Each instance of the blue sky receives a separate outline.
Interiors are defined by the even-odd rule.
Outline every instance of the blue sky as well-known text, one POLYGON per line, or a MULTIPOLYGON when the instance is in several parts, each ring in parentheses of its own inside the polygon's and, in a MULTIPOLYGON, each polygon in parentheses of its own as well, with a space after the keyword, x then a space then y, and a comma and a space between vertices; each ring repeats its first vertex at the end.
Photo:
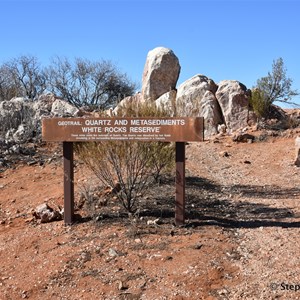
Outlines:
MULTIPOLYGON (((80 57, 92 60, 107 59, 116 64, 122 72, 126 72, 130 78, 140 84, 145 61, 148 51, 159 46, 171 48, 178 57, 181 65, 181 73, 178 84, 197 74, 203 74, 217 82, 226 79, 238 80, 250 88, 255 85, 257 79, 267 75, 272 68, 272 61, 282 56, 287 70, 287 75, 294 80, 293 88, 300 90, 300 1, 294 0, 212 0, 208 1, 194 0, 154 0, 144 1, 112 0, 108 1, 100 0, 38 0, 32 1, 0 0, 0 16, 1 38, 0 63, 24 54, 35 55, 43 65, 49 64, 51 58, 56 55, 72 58, 80 57)), ((300 96, 293 100, 300 104, 300 96)))

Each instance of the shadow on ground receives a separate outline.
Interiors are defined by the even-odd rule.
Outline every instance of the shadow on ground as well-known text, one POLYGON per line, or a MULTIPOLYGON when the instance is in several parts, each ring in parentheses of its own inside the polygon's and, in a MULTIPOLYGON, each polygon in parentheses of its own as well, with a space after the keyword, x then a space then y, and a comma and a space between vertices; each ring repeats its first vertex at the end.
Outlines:
MULTIPOLYGON (((277 201, 287 199, 300 198, 300 189, 294 188, 290 189, 286 189, 276 186, 262 186, 248 185, 220 186, 206 179, 197 177, 186 177, 186 212, 187 226, 219 225, 218 226, 234 228, 255 228, 263 226, 266 227, 300 227, 300 221, 293 221, 293 219, 298 219, 291 208, 280 208, 262 203, 267 199, 277 201), (237 197, 242 200, 232 200, 237 197), (254 201, 249 202, 249 198, 254 201)), ((159 192, 156 193, 155 201, 152 203, 147 202, 144 212, 145 216, 168 218, 174 218, 174 192, 175 186, 168 183, 167 186, 158 187, 159 192), (165 191, 173 189, 173 195, 165 195, 165 191)))
MULTIPOLYGON (((300 216, 295 214, 291 208, 281 208, 264 203, 264 200, 272 200, 273 203, 277 201, 284 201, 284 199, 300 199, 300 189, 295 188, 285 189, 278 186, 235 185, 233 186, 221 186, 213 182, 203 178, 195 177, 186 177, 186 227, 209 226, 217 226, 231 228, 248 228, 269 227, 275 227, 296 228, 300 227, 300 216)), ((136 217, 142 217, 146 219, 160 218, 162 222, 172 224, 174 221, 175 197, 175 186, 174 179, 168 178, 161 185, 155 184, 150 188, 150 196, 142 200, 139 205, 140 209, 136 217)), ((100 209, 96 219, 101 222, 116 222, 122 220, 128 220, 128 214, 123 211, 114 212, 110 206, 100 209)), ((93 218, 85 218, 86 221, 93 218)))

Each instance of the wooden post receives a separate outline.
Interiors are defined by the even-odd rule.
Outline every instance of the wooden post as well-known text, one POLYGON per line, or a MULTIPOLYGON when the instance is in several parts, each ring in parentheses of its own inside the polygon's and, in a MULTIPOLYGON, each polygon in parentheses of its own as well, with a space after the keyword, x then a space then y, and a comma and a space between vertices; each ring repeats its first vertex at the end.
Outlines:
POLYGON ((175 224, 178 225, 183 225, 185 221, 185 142, 176 142, 176 180, 175 178, 176 184, 175 209, 175 224))
POLYGON ((65 225, 70 225, 73 223, 74 219, 74 179, 73 156, 73 143, 71 142, 63 142, 63 146, 64 168, 64 219, 65 225))

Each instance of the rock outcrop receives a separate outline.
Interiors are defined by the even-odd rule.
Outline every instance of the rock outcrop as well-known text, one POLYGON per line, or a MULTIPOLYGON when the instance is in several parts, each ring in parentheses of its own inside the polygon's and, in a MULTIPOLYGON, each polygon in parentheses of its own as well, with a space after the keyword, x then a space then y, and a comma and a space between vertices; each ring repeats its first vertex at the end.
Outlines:
POLYGON ((21 123, 21 122, 31 118, 33 113, 32 109, 31 104, 30 102, 26 102, 24 98, 13 98, 12 100, 8 101, 4 101, 0 102, 0 112, 1 130, 6 130, 12 128, 17 128, 21 123))
POLYGON ((249 100, 250 94, 245 85, 237 81, 231 80, 223 80, 218 84, 218 88, 216 93, 216 97, 220 105, 227 129, 232 132, 240 129, 246 126, 249 119, 249 100))
POLYGON ((218 87, 212 80, 203 75, 196 75, 183 83, 178 87, 176 101, 176 114, 179 116, 204 117, 205 121, 205 136, 209 136, 217 133, 217 126, 223 123, 222 113, 218 102, 215 96, 218 87))
POLYGON ((163 108, 167 115, 172 116, 204 117, 205 138, 215 134, 230 134, 246 127, 250 121, 252 126, 256 121, 256 117, 253 111, 249 110, 250 91, 242 83, 232 80, 225 80, 217 84, 211 79, 203 75, 196 75, 184 82, 176 89, 176 85, 180 71, 180 66, 179 61, 173 51, 167 48, 159 47, 148 52, 142 79, 142 93, 126 98, 114 109, 113 114, 115 115, 120 113, 120 107, 125 103, 130 103, 142 101, 155 101, 157 107, 163 108))
POLYGON ((164 94, 170 91, 175 89, 176 85, 180 72, 180 66, 179 61, 176 55, 169 48, 159 47, 152 50, 148 53, 143 73, 142 84, 142 95, 144 100, 149 100, 154 101, 164 94))
POLYGON ((79 116, 81 112, 77 108, 65 101, 57 98, 54 95, 50 94, 40 96, 38 100, 33 102, 23 98, 15 98, 8 101, 4 101, 0 102, 0 120, 1 124, 0 135, 0 139, 5 140, 11 143, 15 142, 20 143, 28 141, 29 139, 41 137, 41 121, 42 117, 56 117, 79 116))

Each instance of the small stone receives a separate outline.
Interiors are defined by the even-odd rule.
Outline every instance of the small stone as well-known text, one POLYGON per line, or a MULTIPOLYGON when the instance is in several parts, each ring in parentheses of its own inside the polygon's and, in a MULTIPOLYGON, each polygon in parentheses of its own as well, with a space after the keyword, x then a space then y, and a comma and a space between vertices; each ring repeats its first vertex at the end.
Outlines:
POLYGON ((254 140, 256 138, 252 135, 247 133, 236 133, 232 138, 232 139, 234 142, 249 143, 249 140, 251 140, 251 144, 254 140))
POLYGON ((218 133, 225 134, 226 132, 226 125, 224 124, 219 124, 217 128, 218 133))
POLYGON ((203 244, 196 244, 196 246, 195 244, 193 248, 196 250, 198 250, 202 248, 203 244))
POLYGON ((89 261, 91 261, 91 253, 89 252, 83 252, 79 255, 81 256, 80 258, 83 263, 85 263, 89 261))
POLYGON ((129 288, 128 284, 120 280, 118 283, 118 289, 121 290, 127 290, 129 288))
POLYGON ((161 218, 158 218, 154 220, 149 220, 147 221, 147 225, 161 225, 162 223, 160 219, 161 218))
POLYGON ((116 250, 115 250, 112 248, 110 248, 108 254, 110 255, 108 256, 115 257, 119 256, 119 255, 116 250))
POLYGON ((60 220, 62 219, 62 215, 61 212, 57 211, 54 210, 45 203, 42 204, 38 206, 37 206, 33 214, 37 219, 41 219, 41 223, 46 223, 51 222, 56 220, 60 220))
POLYGON ((166 261, 169 260, 173 260, 173 257, 171 256, 167 256, 165 259, 166 261))
POLYGON ((229 157, 230 156, 228 152, 226 151, 221 151, 220 154, 221 157, 229 157))
POLYGON ((28 298, 28 292, 26 291, 22 291, 21 296, 22 299, 24 299, 28 298))

